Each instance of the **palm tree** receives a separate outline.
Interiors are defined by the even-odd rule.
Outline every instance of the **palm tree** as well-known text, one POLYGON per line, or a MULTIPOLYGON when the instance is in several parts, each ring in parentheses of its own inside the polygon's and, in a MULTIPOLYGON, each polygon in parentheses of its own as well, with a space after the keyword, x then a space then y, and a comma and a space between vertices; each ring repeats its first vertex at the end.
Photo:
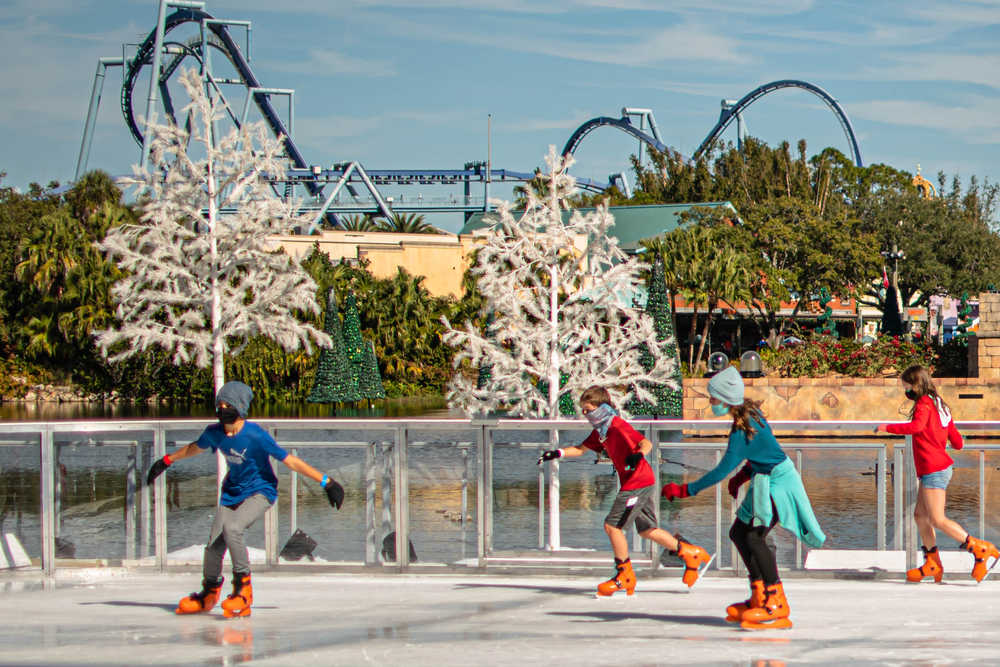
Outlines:
POLYGON ((379 225, 368 215, 361 215, 355 214, 342 219, 342 228, 344 231, 361 232, 370 232, 379 231, 379 225))
POLYGON ((702 265, 701 278, 704 292, 706 296, 708 311, 699 347, 695 369, 701 364, 701 359, 714 317, 714 310, 721 301, 733 305, 738 301, 748 302, 753 298, 750 290, 751 272, 747 256, 728 246, 722 246, 709 256, 706 262, 702 265))
POLYGON ((679 294, 693 310, 689 338, 689 369, 694 372, 694 345, 696 336, 699 310, 709 304, 708 295, 703 286, 702 276, 703 266, 716 244, 711 229, 693 225, 675 230, 658 239, 645 240, 642 245, 651 251, 660 254, 664 261, 665 276, 671 299, 679 294))
POLYGON ((430 224, 426 222, 423 214, 402 214, 396 213, 390 221, 380 217, 377 223, 380 231, 399 233, 407 233, 411 234, 428 233, 432 234, 437 232, 430 224))

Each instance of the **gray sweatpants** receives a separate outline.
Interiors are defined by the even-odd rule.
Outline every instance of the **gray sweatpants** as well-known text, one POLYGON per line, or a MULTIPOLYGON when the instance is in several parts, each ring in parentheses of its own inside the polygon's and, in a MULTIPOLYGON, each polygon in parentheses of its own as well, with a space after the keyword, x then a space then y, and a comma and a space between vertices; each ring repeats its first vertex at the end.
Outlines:
POLYGON ((209 540, 204 553, 203 574, 206 579, 217 579, 222 576, 223 560, 228 549, 232 562, 233 573, 250 573, 249 555, 244 539, 244 531, 262 517, 271 506, 271 501, 262 494, 256 494, 244 500, 238 507, 218 506, 209 540))

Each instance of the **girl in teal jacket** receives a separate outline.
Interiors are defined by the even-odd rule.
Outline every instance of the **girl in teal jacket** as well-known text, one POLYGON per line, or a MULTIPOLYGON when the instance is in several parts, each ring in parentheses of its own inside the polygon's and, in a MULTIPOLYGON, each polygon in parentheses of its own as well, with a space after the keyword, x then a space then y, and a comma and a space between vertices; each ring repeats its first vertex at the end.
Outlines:
POLYGON ((730 416, 733 420, 726 453, 715 468, 696 481, 680 485, 673 483, 664 486, 662 493, 670 500, 692 496, 719 483, 746 461, 746 465, 729 482, 729 493, 735 498, 741 485, 751 480, 751 487, 739 510, 729 534, 749 573, 751 592, 750 599, 727 607, 727 621, 740 623, 745 629, 791 628, 790 611, 778 573, 775 555, 765 541, 772 528, 779 523, 812 548, 820 548, 826 539, 814 515, 798 472, 782 450, 760 409, 760 403, 746 398, 743 378, 733 366, 712 377, 708 384, 712 412, 718 416, 730 416))

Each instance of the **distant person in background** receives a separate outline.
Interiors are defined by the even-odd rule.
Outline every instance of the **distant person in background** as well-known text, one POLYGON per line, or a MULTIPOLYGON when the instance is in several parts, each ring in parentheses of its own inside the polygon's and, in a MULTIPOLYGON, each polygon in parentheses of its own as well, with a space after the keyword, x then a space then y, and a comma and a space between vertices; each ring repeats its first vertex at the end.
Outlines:
POLYGON ((203 561, 203 590, 181 599, 175 613, 185 614, 211 611, 221 596, 223 559, 228 549, 232 563, 233 591, 222 603, 223 615, 228 618, 250 616, 253 599, 249 555, 244 539, 244 531, 263 516, 277 498, 277 478, 269 460, 272 456, 293 471, 320 483, 326 492, 331 505, 339 510, 344 500, 344 490, 342 486, 296 457, 286 453, 264 429, 246 419, 253 393, 251 387, 239 382, 227 382, 216 395, 216 413, 219 423, 207 427, 196 441, 157 461, 150 468, 147 478, 148 486, 173 463, 199 454, 206 450, 221 451, 227 462, 228 472, 222 484, 222 491, 203 561))
POLYGON ((775 555, 767 543, 768 533, 779 523, 803 542, 814 548, 820 548, 826 539, 816 520, 800 477, 793 464, 781 448, 760 409, 760 403, 745 397, 745 384, 738 370, 731 366, 710 378, 707 388, 713 413, 719 417, 730 417, 733 421, 725 454, 716 467, 697 480, 681 485, 671 483, 663 486, 662 493, 668 500, 690 497, 719 483, 746 459, 747 463, 728 483, 729 494, 735 499, 741 486, 750 480, 751 486, 729 534, 749 573, 751 593, 748 600, 728 606, 726 621, 740 623, 744 629, 791 628, 790 609, 778 571, 775 555))
POLYGON ((959 451, 964 445, 962 437, 956 427, 948 406, 938 395, 930 374, 921 365, 913 365, 900 374, 906 398, 914 402, 909 423, 879 425, 876 430, 888 433, 913 436, 913 458, 920 485, 914 515, 921 537, 926 563, 907 572, 907 580, 916 583, 929 576, 940 584, 944 572, 936 542, 936 529, 940 530, 960 544, 961 548, 973 554, 975 561, 971 576, 980 583, 989 573, 1000 557, 1000 552, 992 543, 974 538, 959 525, 945 515, 946 490, 952 476, 954 460, 946 453, 947 443, 959 451))
POLYGON ((620 489, 605 520, 604 527, 609 537, 614 554, 616 573, 611 579, 598 585, 597 596, 609 596, 624 590, 628 596, 633 595, 637 580, 630 560, 626 533, 634 524, 641 537, 657 543, 685 563, 684 583, 691 588, 714 559, 703 548, 689 543, 659 528, 656 518, 654 503, 658 502, 653 471, 644 456, 652 450, 652 443, 619 416, 609 393, 604 387, 592 386, 583 392, 579 400, 582 411, 595 430, 579 445, 545 452, 537 463, 563 458, 579 457, 587 450, 607 453, 614 466, 620 482, 620 489))

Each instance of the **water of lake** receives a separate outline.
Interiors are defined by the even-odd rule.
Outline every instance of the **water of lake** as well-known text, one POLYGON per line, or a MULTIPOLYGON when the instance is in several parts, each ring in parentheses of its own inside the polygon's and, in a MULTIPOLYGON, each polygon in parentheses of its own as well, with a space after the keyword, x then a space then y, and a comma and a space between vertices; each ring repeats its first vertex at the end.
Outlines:
MULTIPOLYGON (((409 484, 411 538, 419 561, 448 563, 476 553, 477 493, 475 431, 416 431, 411 432, 409 484), (463 476, 466 482, 467 522, 464 536, 461 521, 463 476)), ((383 525, 382 486, 383 442, 392 443, 393 431, 279 430, 278 442, 344 484, 348 496, 340 512, 330 508, 319 485, 299 480, 297 525, 319 543, 314 556, 329 561, 364 561, 365 552, 365 495, 366 443, 376 443, 376 510, 382 536, 394 528, 393 515, 383 525)), ((81 436, 57 435, 61 488, 60 537, 76 545, 76 558, 122 559, 125 555, 124 502, 127 447, 72 445, 81 436)), ((826 549, 875 549, 877 509, 874 451, 802 451, 802 476, 827 539, 826 549)), ((538 549, 538 446, 521 447, 521 443, 545 443, 546 432, 509 431, 496 434, 494 454, 494 549, 538 549)), ((608 550, 602 523, 618 487, 612 467, 589 455, 561 463, 561 536, 564 547, 608 550)), ((167 472, 168 506, 168 552, 205 543, 215 510, 215 457, 205 455, 178 463, 167 472)), ((0 533, 15 532, 33 558, 41 552, 38 516, 39 460, 37 444, 13 444, 17 435, 4 435, 7 446, 0 446, 0 533)), ((661 501, 662 527, 715 551, 715 491, 709 490, 694 498, 672 503, 661 501)), ((949 492, 949 515, 976 535, 978 531, 979 473, 977 451, 952 452, 957 467, 949 492)), ((679 450, 664 442, 660 466, 662 481, 690 481, 714 466, 716 451, 679 450)), ((452 416, 438 399, 337 414, 346 417, 452 416)), ((119 407, 99 415, 89 412, 86 417, 209 416, 208 412, 149 406, 131 411, 119 407)), ((282 545, 291 533, 290 474, 279 464, 279 539, 282 545)), ((987 498, 1000 500, 999 451, 986 452, 987 498)), ((782 565, 794 564, 794 540, 783 530, 774 531, 776 545, 782 565)), ((723 566, 732 564, 726 535, 732 502, 723 489, 722 500, 724 533, 719 556, 723 566)), ((56 410, 39 408, 40 419, 82 419, 81 408, 71 404, 56 410)), ((331 416, 309 405, 294 413, 285 407, 262 410, 260 416, 331 416)), ((894 475, 887 478, 886 543, 892 545, 894 475)), ((1000 538, 997 503, 991 501, 986 511, 987 540, 1000 538)), ((250 547, 263 548, 263 525, 256 525, 246 537, 250 547)), ((198 432, 169 432, 168 440, 182 444, 197 438, 198 432)), ((562 432, 562 443, 579 443, 585 432, 562 432)), ((121 441, 121 434, 87 434, 97 440, 121 441)), ((783 440, 785 450, 794 456, 795 439, 783 440)), ((955 548, 949 539, 942 538, 942 548, 955 548)))

